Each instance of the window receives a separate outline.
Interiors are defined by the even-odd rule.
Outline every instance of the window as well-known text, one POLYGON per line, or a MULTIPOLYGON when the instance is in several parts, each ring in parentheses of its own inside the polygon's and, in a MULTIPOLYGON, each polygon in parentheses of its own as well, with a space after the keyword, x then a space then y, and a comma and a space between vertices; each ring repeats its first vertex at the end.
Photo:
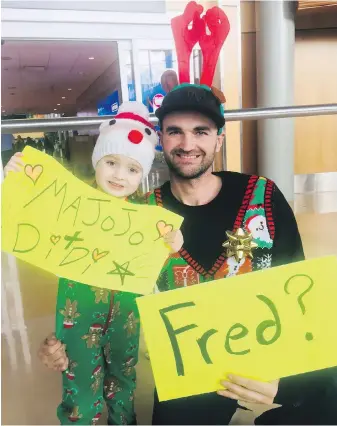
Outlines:
POLYGON ((169 50, 140 50, 139 55, 139 60, 141 79, 142 101, 148 108, 150 112, 154 112, 155 107, 153 103, 153 100, 156 95, 159 100, 161 95, 163 96, 166 94, 163 89, 160 82, 161 81, 161 77, 165 70, 170 69, 175 69, 177 72, 177 63, 175 51, 169 50))
POLYGON ((131 50, 127 50, 126 53, 126 71, 127 75, 128 95, 129 101, 136 101, 135 81, 134 74, 134 70, 132 58, 131 50))

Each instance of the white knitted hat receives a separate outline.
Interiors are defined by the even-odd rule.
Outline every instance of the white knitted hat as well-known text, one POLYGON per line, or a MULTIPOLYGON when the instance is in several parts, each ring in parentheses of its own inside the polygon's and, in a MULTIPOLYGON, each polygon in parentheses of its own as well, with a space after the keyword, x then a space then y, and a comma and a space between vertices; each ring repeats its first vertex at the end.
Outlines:
POLYGON ((137 161, 143 167, 143 178, 147 176, 150 171, 155 155, 155 149, 158 139, 157 134, 153 126, 149 121, 149 112, 144 104, 134 101, 132 102, 124 102, 120 107, 117 115, 113 117, 110 121, 103 122, 100 127, 100 134, 97 140, 92 156, 92 161, 94 169, 96 169, 97 164, 104 156, 111 155, 124 155, 137 161))

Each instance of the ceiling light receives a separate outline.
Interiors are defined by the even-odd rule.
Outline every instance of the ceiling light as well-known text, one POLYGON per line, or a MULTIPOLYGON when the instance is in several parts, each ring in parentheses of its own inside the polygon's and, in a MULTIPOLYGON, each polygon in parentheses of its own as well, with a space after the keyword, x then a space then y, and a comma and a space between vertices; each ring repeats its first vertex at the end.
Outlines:
POLYGON ((57 109, 54 109, 54 111, 57 111, 57 109))
POLYGON ((68 87, 68 91, 71 91, 73 89, 69 88, 68 87))
POLYGON ((63 96, 62 99, 66 99, 67 98, 63 96))
POLYGON ((62 104, 58 103, 57 106, 60 106, 62 104))
POLYGON ((96 58, 92 57, 87 58, 90 60, 94 60, 96 58))

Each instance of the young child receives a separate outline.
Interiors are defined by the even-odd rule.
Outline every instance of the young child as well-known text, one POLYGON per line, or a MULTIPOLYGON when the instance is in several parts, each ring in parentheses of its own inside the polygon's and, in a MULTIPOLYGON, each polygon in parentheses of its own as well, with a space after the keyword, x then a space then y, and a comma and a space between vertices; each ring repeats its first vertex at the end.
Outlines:
MULTIPOLYGON (((40 356, 48 367, 58 371, 63 371, 63 400, 58 409, 58 416, 61 424, 96 424, 102 414, 103 400, 107 403, 108 411, 108 424, 137 424, 134 409, 134 392, 136 385, 135 365, 138 359, 139 333, 139 316, 136 303, 136 294, 114 291, 90 286, 60 278, 56 311, 56 333, 46 340, 46 344, 56 347, 53 355, 46 359, 41 352, 40 356)), ((149 115, 145 106, 137 102, 127 102, 121 105, 117 116, 101 125, 100 132, 92 157, 98 189, 118 198, 125 198, 135 193, 142 179, 148 175, 154 159, 157 135, 149 120, 149 115)), ((170 245, 173 251, 178 251, 182 245, 182 234, 174 231, 165 236, 164 241, 170 245)), ((23 165, 22 154, 16 154, 11 160, 6 168, 5 172, 21 170, 23 165)))

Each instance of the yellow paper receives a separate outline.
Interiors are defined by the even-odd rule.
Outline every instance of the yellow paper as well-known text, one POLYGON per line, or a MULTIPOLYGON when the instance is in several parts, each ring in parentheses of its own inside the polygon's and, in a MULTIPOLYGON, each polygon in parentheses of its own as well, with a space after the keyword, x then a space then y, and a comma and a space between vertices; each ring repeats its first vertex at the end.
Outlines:
POLYGON ((160 401, 221 390, 220 382, 229 372, 259 380, 266 381, 337 365, 337 257, 327 257, 284 266, 140 298, 137 301, 160 401), (171 334, 171 343, 168 331, 170 327, 174 330, 171 334))
POLYGON ((23 160, 26 166, 21 173, 10 173, 3 183, 2 198, 2 249, 27 262, 60 276, 87 284, 105 288, 145 294, 152 291, 160 271, 169 253, 169 249, 163 241, 162 234, 172 228, 179 229, 183 218, 161 207, 136 205, 114 198, 91 187, 79 180, 52 158, 30 147, 25 147, 23 160))

